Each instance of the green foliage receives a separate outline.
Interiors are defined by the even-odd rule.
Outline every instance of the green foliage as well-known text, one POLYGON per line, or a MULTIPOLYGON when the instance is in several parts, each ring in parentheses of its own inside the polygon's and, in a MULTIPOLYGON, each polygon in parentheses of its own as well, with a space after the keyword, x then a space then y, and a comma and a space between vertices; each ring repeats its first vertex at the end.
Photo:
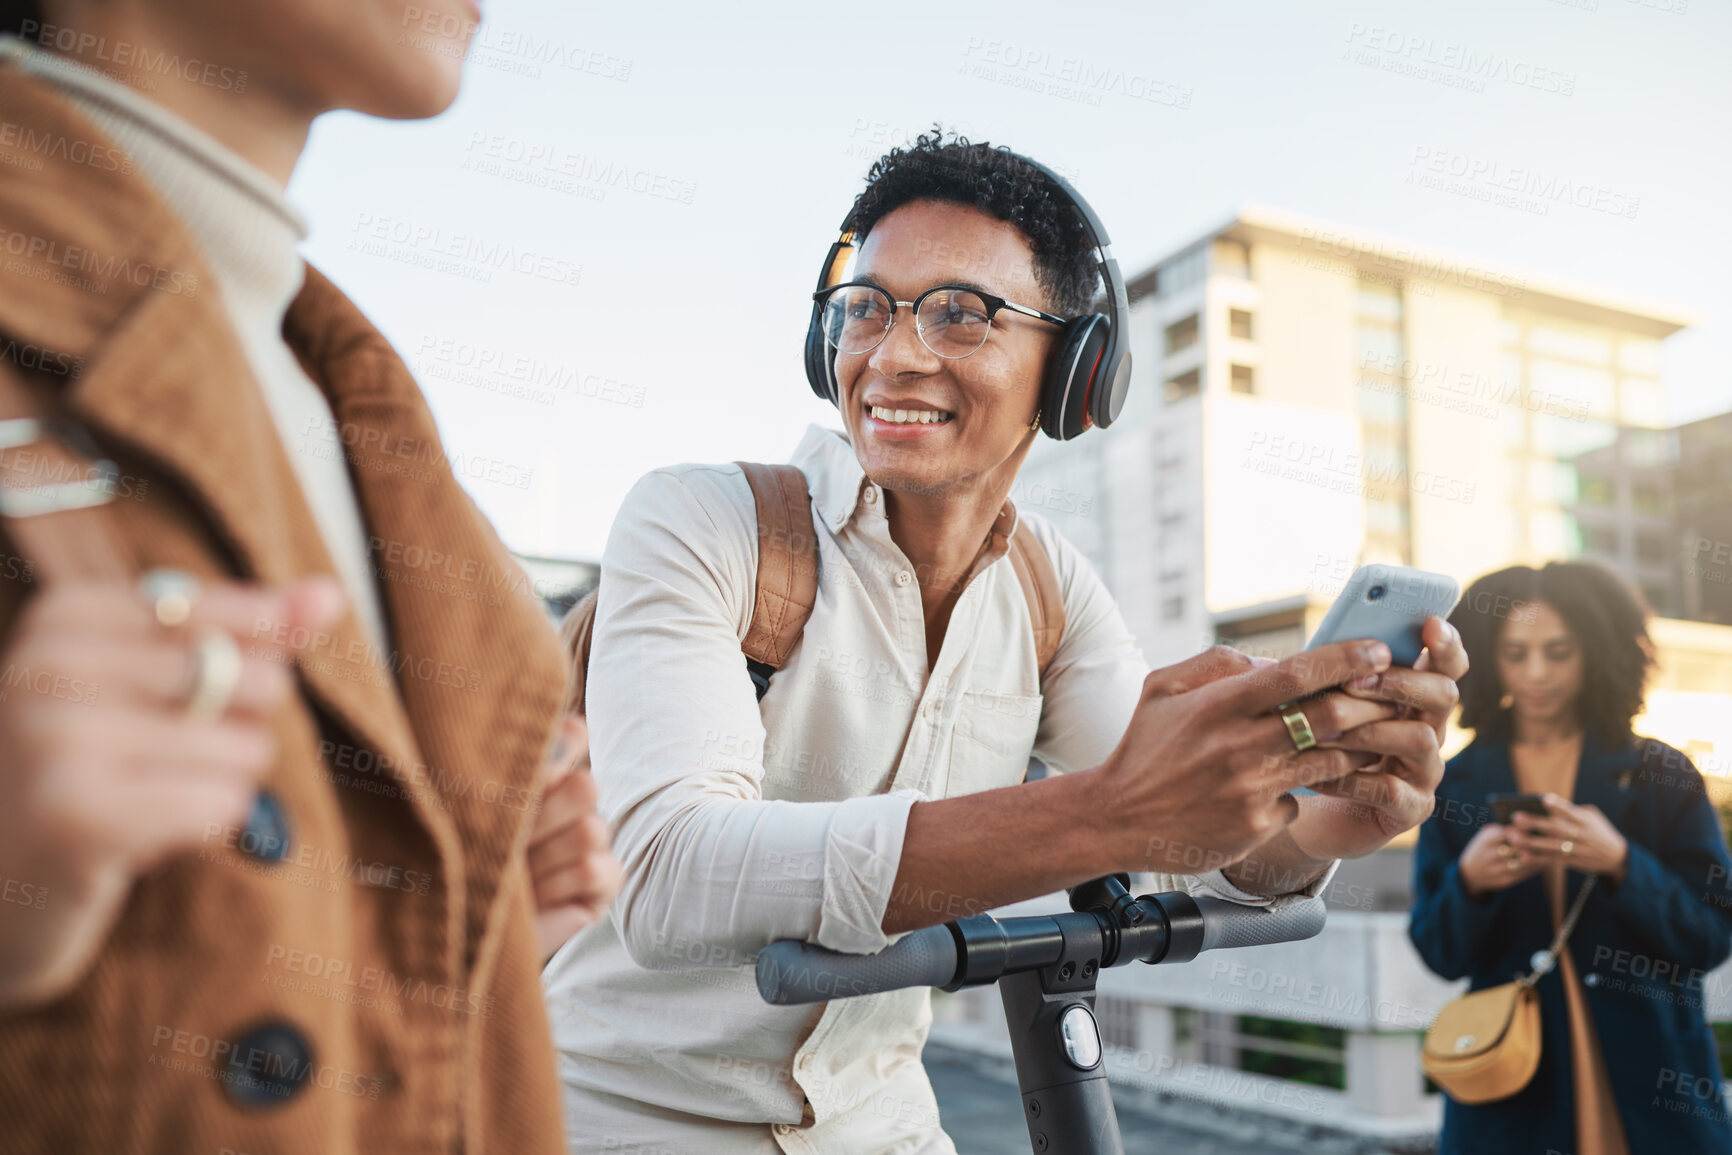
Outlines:
POLYGON ((1240 1068, 1248 1072, 1341 1090, 1345 1089, 1345 1030, 1308 1023, 1252 1016, 1239 1016, 1238 1031, 1243 1037, 1240 1068), (1280 1044, 1277 1049, 1260 1050, 1249 1040, 1261 1038, 1280 1044))

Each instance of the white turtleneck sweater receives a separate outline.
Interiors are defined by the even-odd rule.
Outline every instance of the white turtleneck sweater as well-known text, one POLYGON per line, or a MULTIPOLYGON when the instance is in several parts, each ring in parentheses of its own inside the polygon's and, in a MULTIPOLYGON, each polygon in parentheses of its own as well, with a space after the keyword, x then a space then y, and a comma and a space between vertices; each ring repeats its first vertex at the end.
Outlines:
POLYGON ((122 150, 180 218, 199 247, 242 344, 312 514, 361 625, 375 647, 383 650, 385 634, 379 591, 369 571, 367 534, 331 408, 319 388, 308 377, 282 337, 283 317, 304 282, 304 266, 296 248, 306 235, 306 223, 268 176, 218 141, 119 83, 15 37, 0 38, 0 63, 9 63, 53 86, 122 150))

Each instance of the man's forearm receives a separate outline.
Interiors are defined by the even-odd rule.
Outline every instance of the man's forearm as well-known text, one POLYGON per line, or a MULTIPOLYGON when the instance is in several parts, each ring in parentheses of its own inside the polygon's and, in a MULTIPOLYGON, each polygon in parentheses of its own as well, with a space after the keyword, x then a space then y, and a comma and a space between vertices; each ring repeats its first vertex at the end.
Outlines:
POLYGON ((896 881, 881 926, 886 933, 900 933, 984 912, 998 906, 1043 895, 1124 868, 1125 864, 1115 863, 1099 834, 1101 822, 1092 772, 1083 772, 947 799, 916 803, 910 811, 896 881))

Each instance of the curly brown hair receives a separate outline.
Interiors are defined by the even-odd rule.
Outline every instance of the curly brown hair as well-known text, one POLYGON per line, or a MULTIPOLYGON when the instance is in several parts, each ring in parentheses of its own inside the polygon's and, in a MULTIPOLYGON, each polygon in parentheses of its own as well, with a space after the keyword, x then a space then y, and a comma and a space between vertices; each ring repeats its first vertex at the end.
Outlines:
POLYGON ((18 35, 33 38, 39 33, 41 21, 40 5, 33 0, 0 0, 0 34, 18 35))
POLYGON ((1639 593, 1611 571, 1587 562, 1550 562, 1540 569, 1518 565, 1482 577, 1471 585, 1448 619, 1461 634, 1471 670, 1459 681, 1462 726, 1482 737, 1509 739, 1513 713, 1502 705, 1504 691, 1497 673, 1497 647, 1506 623, 1541 602, 1560 616, 1583 652, 1583 685, 1574 707, 1585 730, 1603 744, 1614 749, 1632 742, 1631 720, 1642 710, 1646 676, 1654 661, 1646 625, 1649 609, 1639 593))

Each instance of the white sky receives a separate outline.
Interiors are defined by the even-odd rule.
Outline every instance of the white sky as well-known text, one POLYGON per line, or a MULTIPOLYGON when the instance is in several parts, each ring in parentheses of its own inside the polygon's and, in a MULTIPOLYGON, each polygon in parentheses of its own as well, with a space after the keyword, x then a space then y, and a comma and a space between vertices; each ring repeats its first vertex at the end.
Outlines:
POLYGON ((516 550, 595 558, 623 494, 644 471, 683 460, 783 460, 808 422, 833 420, 805 385, 799 355, 817 268, 872 159, 936 119, 1064 170, 1098 210, 1130 275, 1248 203, 1264 204, 1682 307, 1699 324, 1667 342, 1665 374, 1678 421, 1732 408, 1732 68, 1732 7, 1723 0, 1512 0, 1156 3, 1004 0, 958 5, 764 3, 574 4, 566 0, 492 2, 457 105, 434 122, 395 125, 343 114, 321 120, 290 191, 313 225, 307 255, 352 296, 415 366, 471 491, 516 550), (1634 219, 1554 201, 1544 215, 1409 183, 1418 151, 1603 192, 1602 204, 1634 207, 1634 219), (482 356, 554 366, 573 383, 549 405, 462 382, 460 360, 482 356), (540 276, 458 260, 467 276, 406 262, 503 245, 542 263, 540 276), (1477 92, 1378 66, 1429 58, 1436 73, 1467 80, 1466 54, 1500 71, 1477 92), (508 179, 562 168, 608 168, 627 180, 569 191, 508 179), (580 67, 521 54, 526 37, 555 46, 580 67), (481 170, 474 163, 526 149, 548 159, 481 170), (710 301, 710 321, 679 320, 672 302, 710 301), (1040 80, 1070 87, 1058 95, 1025 87, 1040 80))

